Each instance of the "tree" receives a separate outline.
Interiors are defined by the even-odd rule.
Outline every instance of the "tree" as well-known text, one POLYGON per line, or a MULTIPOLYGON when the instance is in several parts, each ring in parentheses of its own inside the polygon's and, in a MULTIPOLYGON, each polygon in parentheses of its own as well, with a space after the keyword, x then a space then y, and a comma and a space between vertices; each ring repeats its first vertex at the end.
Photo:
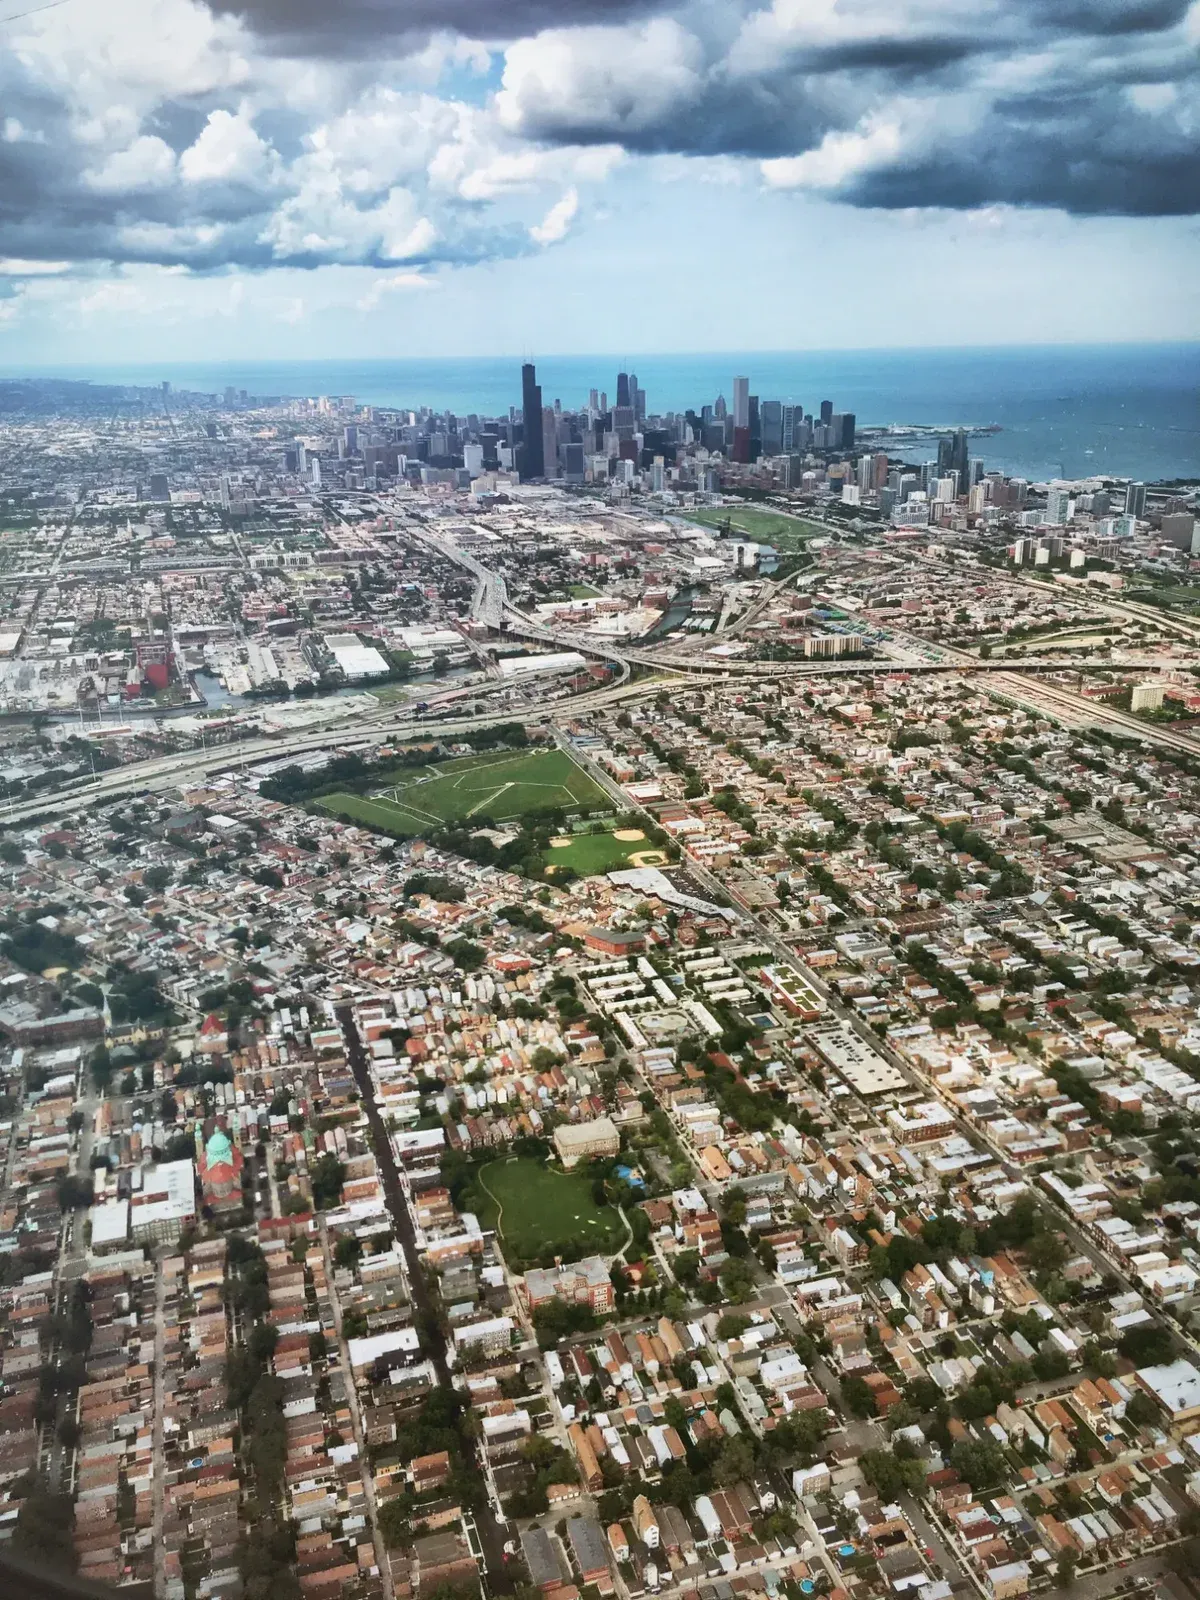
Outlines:
POLYGON ((1068 1588, 1073 1583, 1078 1562, 1078 1554, 1076 1550, 1070 1547, 1066 1547, 1061 1550, 1055 1564, 1055 1584, 1061 1588, 1068 1588))
POLYGON ((687 1416, 685 1408, 678 1398, 672 1395, 668 1397, 664 1403, 664 1419, 666 1423, 673 1427, 682 1437, 686 1431, 687 1423, 687 1416))
POLYGON ((92 1053, 89 1064, 93 1079, 98 1089, 103 1093, 107 1092, 113 1076, 113 1065, 110 1052, 104 1045, 99 1045, 92 1053))
POLYGON ((1043 1229, 1033 1237, 1026 1248, 1027 1259, 1035 1270, 1045 1272, 1057 1272, 1066 1262, 1068 1254, 1061 1236, 1051 1229, 1043 1229))
POLYGON ((574 1333, 590 1331, 596 1324, 595 1316, 589 1305, 550 1300, 536 1307, 533 1314, 533 1322, 540 1346, 544 1349, 553 1348, 562 1338, 574 1333))
POLYGON ((751 1270, 744 1260, 730 1259, 722 1269, 720 1276, 721 1287, 727 1299, 734 1304, 740 1304, 751 1298, 755 1290, 755 1280, 751 1270))
POLYGON ((273 1354, 279 1339, 279 1331, 273 1324, 266 1322, 257 1322, 251 1330, 247 1342, 247 1348, 253 1360, 261 1365, 266 1363, 273 1354))
POLYGON ((681 1285, 688 1286, 694 1285, 698 1279, 699 1269, 699 1253, 695 1250, 685 1250, 677 1253, 672 1260, 672 1269, 677 1280, 681 1285))
POLYGON ((1135 1389, 1126 1405, 1125 1418, 1136 1427, 1146 1427, 1158 1425, 1161 1420, 1158 1408, 1150 1396, 1142 1389, 1135 1389))
POLYGON ((1049 1346, 1045 1349, 1038 1351, 1033 1360, 1033 1369, 1036 1376, 1043 1381, 1050 1381, 1066 1375, 1070 1370, 1070 1360, 1065 1352, 1055 1346, 1049 1346))
POLYGON ((1170 1332, 1164 1327, 1156 1323, 1134 1325, 1125 1332, 1118 1344, 1119 1353, 1140 1367, 1162 1364, 1170 1360, 1174 1349, 1174 1343, 1170 1332))
POLYGON ((943 1392, 935 1381, 925 1376, 912 1380, 906 1388, 905 1392, 918 1414, 936 1410, 943 1401, 943 1392))
POLYGON ((951 1454, 951 1463, 962 1479, 970 1483, 973 1489, 978 1490, 999 1482, 1005 1469, 1004 1451, 996 1440, 989 1436, 973 1440, 964 1440, 956 1444, 951 1454))
POLYGON ((353 1235, 347 1235, 338 1239, 334 1252, 335 1263, 340 1267, 353 1267, 361 1257, 362 1251, 361 1241, 353 1235))
POLYGON ((863 1418, 874 1416, 876 1411, 873 1393, 864 1379, 856 1376, 849 1376, 841 1380, 840 1390, 842 1402, 851 1415, 863 1418))
POLYGON ((916 1492, 923 1486, 925 1473, 923 1463, 915 1457, 898 1457, 893 1451, 880 1449, 864 1451, 857 1462, 864 1475, 877 1491, 885 1504, 895 1501, 902 1492, 916 1492))
POLYGON ((746 1433, 726 1438, 714 1466, 714 1476, 723 1487, 731 1487, 754 1474, 756 1464, 754 1447, 746 1433))
POLYGON ((411 1542, 411 1503, 406 1495, 385 1501, 378 1509, 377 1518, 380 1531, 388 1547, 393 1548, 404 1546, 411 1542))
POLYGON ((333 1209, 341 1204, 345 1172, 344 1166, 332 1153, 325 1153, 315 1162, 310 1173, 314 1207, 320 1211, 333 1209))

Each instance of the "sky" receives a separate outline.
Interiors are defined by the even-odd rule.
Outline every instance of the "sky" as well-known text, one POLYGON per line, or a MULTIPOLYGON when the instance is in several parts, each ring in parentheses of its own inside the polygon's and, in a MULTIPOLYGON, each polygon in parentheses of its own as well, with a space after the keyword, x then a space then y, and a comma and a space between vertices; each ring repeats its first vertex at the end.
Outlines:
POLYGON ((1200 338, 1200 0, 612 0, 0 0, 0 369, 109 362, 917 346, 1200 338))

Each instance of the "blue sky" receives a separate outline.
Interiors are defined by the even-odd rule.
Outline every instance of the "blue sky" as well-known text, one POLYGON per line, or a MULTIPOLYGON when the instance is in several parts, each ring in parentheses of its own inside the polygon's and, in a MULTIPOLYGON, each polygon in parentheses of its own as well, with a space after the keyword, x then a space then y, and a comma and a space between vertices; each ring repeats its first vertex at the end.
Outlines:
POLYGON ((9 23, 0 4, 0 366, 241 358, 970 344, 1195 338, 1200 335, 1200 0, 970 0, 701 0, 683 10, 639 0, 577 1, 568 14, 542 0, 404 0, 246 0, 75 0, 9 23))

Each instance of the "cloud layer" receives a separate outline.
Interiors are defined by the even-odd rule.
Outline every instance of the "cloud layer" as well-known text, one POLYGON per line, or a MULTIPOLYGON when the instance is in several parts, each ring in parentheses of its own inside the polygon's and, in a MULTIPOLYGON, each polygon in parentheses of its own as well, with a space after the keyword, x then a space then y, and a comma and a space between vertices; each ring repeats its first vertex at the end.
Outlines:
POLYGON ((1200 0, 698 0, 684 9, 640 0, 572 0, 569 27, 549 0, 342 0, 110 0, 100 8, 75 0, 62 8, 0 25, 0 257, 38 276, 47 264, 94 273, 143 262, 193 271, 363 265, 385 269, 396 287, 435 269, 553 247, 588 213, 609 174, 629 158, 674 156, 703 176, 711 164, 733 162, 739 180, 873 208, 1055 207, 1077 215, 1189 215, 1200 211, 1200 0))

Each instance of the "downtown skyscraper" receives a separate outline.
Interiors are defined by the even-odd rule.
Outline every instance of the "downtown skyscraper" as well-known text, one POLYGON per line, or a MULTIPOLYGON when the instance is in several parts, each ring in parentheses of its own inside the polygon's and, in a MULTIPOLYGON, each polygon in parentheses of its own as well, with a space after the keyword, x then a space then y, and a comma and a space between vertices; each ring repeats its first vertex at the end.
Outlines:
POLYGON ((533 363, 525 363, 522 368, 523 439, 519 465, 519 475, 523 482, 545 477, 542 393, 540 385, 536 381, 536 371, 533 363))

